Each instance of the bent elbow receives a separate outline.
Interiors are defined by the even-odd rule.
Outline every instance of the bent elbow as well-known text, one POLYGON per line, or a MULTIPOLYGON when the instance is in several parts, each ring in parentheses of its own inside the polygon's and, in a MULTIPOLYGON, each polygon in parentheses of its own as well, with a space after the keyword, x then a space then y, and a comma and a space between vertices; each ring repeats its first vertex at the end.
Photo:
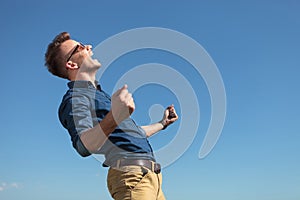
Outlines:
POLYGON ((90 156, 92 151, 89 151, 84 145, 80 139, 79 137, 78 140, 76 142, 75 147, 76 151, 81 155, 79 156, 85 157, 90 156))

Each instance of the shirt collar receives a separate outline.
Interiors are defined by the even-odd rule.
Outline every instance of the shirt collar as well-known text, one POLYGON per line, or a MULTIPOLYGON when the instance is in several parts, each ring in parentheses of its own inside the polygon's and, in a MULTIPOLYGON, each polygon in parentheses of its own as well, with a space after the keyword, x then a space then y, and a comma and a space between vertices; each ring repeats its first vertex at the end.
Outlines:
MULTIPOLYGON (((75 88, 91 88, 95 89, 95 88, 92 82, 90 81, 78 80, 76 81, 70 81, 68 84, 68 86, 70 89, 75 88)), ((95 83, 97 87, 97 89, 101 90, 101 87, 99 83, 97 82, 99 81, 95 81, 95 83)))

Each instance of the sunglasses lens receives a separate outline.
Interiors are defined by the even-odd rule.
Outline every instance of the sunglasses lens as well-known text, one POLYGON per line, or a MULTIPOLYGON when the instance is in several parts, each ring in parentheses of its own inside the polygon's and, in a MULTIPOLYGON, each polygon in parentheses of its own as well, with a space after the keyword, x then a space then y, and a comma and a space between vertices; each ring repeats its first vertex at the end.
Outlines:
POLYGON ((80 43, 81 47, 85 48, 86 46, 84 44, 80 43))

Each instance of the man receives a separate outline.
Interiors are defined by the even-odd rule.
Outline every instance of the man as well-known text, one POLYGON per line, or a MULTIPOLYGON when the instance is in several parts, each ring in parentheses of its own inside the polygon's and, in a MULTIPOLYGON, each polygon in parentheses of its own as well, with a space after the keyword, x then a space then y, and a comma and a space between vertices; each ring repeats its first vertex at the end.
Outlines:
POLYGON ((117 200, 133 199, 146 200, 166 199, 165 198, 161 189, 162 178, 159 165, 154 158, 152 149, 147 138, 170 125, 178 119, 174 106, 172 105, 167 108, 161 121, 147 126, 137 126, 130 117, 135 109, 135 104, 132 95, 128 90, 126 85, 115 92, 111 97, 102 90, 96 79, 96 74, 101 65, 97 60, 92 58, 92 46, 83 44, 71 39, 70 34, 66 32, 62 32, 49 44, 45 57, 45 65, 52 74, 70 81, 68 84, 69 89, 64 96, 61 104, 59 108, 59 118, 62 124, 68 131, 71 137, 73 146, 81 156, 88 156, 92 154, 104 154, 106 159, 103 166, 110 167, 107 177, 107 183, 109 191, 112 197, 117 200))

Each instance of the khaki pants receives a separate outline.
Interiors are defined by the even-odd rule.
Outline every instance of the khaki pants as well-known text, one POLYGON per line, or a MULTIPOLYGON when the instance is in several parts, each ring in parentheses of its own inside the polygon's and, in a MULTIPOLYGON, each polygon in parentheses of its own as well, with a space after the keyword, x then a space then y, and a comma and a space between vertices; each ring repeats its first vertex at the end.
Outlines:
POLYGON ((113 199, 118 200, 165 200, 165 198, 161 188, 162 181, 162 177, 161 173, 157 174, 146 168, 138 166, 125 166, 118 169, 110 168, 108 172, 107 183, 108 189, 113 199))

